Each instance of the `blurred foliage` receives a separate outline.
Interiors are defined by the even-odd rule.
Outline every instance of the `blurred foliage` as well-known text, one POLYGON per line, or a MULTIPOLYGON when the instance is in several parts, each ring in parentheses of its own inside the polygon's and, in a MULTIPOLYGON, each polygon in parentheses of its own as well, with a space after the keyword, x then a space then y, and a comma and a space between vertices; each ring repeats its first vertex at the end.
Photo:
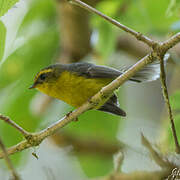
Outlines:
MULTIPOLYGON (((0 105, 1 109, 1 113, 5 114, 10 117, 16 122, 27 130, 29 131, 33 131, 37 128, 41 118, 39 117, 34 117, 30 111, 29 106, 32 98, 36 92, 34 92, 27 89, 31 84, 34 76, 40 69, 47 65, 51 63, 56 53, 58 45, 58 32, 55 21, 55 10, 54 3, 51 1, 45 3, 41 3, 44 1, 40 1, 34 4, 33 4, 25 18, 20 29, 21 31, 27 24, 31 25, 34 19, 29 18, 29 14, 34 14, 36 11, 36 17, 41 18, 45 26, 43 32, 38 35, 33 37, 29 40, 6 60, 0 67, 0 75, 1 101, 0 105), (48 17, 42 15, 47 13, 47 6, 49 11, 48 17), (41 11, 37 10, 41 8, 41 11)), ((16 130, 12 128, 8 125, 0 121, 1 126, 0 127, 1 130, 0 133, 5 143, 5 145, 9 146, 19 142, 22 138, 20 134, 16 130)), ((20 32, 19 36, 22 34, 20 32)))
MULTIPOLYGON (((65 131, 66 131, 78 137, 83 137, 99 139, 100 141, 109 142, 113 142, 116 137, 117 131, 119 127, 118 128, 119 121, 119 117, 109 114, 101 112, 94 110, 92 110, 81 115, 78 122, 72 123, 65 127, 65 131)), ((110 157, 106 157, 95 155, 90 155, 78 154, 78 157, 81 163, 83 169, 88 176, 101 176, 111 171, 113 167, 112 164, 112 158, 110 157)))
POLYGON ((171 101, 173 110, 177 111, 177 113, 180 109, 180 91, 178 91, 174 93, 171 97, 171 101))
POLYGON ((2 22, 1 20, 0 23, 0 31, 1 35, 0 44, 0 58, 1 60, 4 54, 5 43, 6 33, 6 29, 3 23, 2 22))
MULTIPOLYGON (((179 11, 180 5, 179 1, 174 5, 176 5, 172 15, 171 16, 167 16, 166 12, 169 6, 170 1, 168 0, 162 0, 158 1, 154 0, 129 0, 125 1, 121 0, 121 1, 112 0, 111 2, 107 1, 103 1, 96 7, 100 10, 111 17, 114 18, 123 24, 124 24, 136 30, 146 34, 163 35, 168 33, 166 32, 169 32, 170 27, 174 22, 179 20, 179 11), (123 10, 120 6, 124 6, 123 10)), ((93 16, 99 21, 97 22, 102 23, 104 20, 99 17, 93 16)))
POLYGON ((169 5, 166 12, 167 16, 172 16, 177 13, 179 12, 180 8, 180 1, 178 0, 170 0, 169 5))
MULTIPOLYGON (((9 116, 22 127, 29 131, 35 131, 43 127, 42 122, 47 126, 52 120, 55 121, 67 113, 71 108, 67 105, 54 101, 48 108, 47 112, 38 116, 34 115, 30 108, 31 103, 37 92, 36 90, 27 90, 33 80, 34 75, 42 68, 56 61, 60 45, 59 42, 59 25, 57 21, 56 4, 54 0, 36 0, 31 4, 27 13, 19 29, 17 38, 22 36, 27 37, 25 43, 6 59, 6 60, 0 67, 0 113, 9 116)), ((176 31, 180 29, 179 20, 179 1, 174 3, 178 6, 169 7, 170 0, 127 0, 110 0, 112 1, 104 0, 97 5, 97 9, 128 26, 142 33, 154 35, 160 37, 176 31), (122 5, 125 8, 121 9, 122 5)), ((78 122, 74 122, 65 127, 64 131, 78 137, 98 138, 104 141, 108 140, 113 142, 116 138, 120 126, 122 129, 122 122, 119 117, 93 110, 87 112, 80 116, 78 122)), ((108 64, 109 57, 115 52, 117 37, 122 31, 114 27, 99 17, 92 15, 91 24, 94 32, 97 33, 97 41, 94 45, 95 50, 102 56, 100 64, 108 64)), ((78 158, 85 173, 90 177, 104 175, 111 171, 113 167, 111 157, 107 157, 92 155, 78 154, 78 158)), ((0 120, 0 134, 6 146, 10 146, 17 143, 22 140, 22 136, 14 129, 0 120)), ((3 55, 6 37, 6 28, 0 20, 0 61, 3 55)), ((7 12, 17 1, 0 0, 0 16, 7 12)), ((172 98, 173 109, 179 111, 180 107, 180 92, 177 92, 172 98)), ((180 116, 178 112, 175 118, 179 133, 180 123, 180 116)), ((25 153, 19 153, 13 156, 16 163, 25 153)), ((122 89, 119 96, 124 96, 122 89)), ((169 143, 174 142, 170 136, 169 143)))
POLYGON ((12 6, 16 4, 19 0, 0 0, 0 17, 4 15, 12 6))
MULTIPOLYGON (((176 91, 171 97, 171 101, 172 109, 174 113, 175 125, 177 133, 177 136, 180 137, 180 91, 176 91)), ((169 144, 171 149, 173 149, 174 145, 174 142, 171 129, 169 125, 168 126, 167 130, 168 138, 168 144, 169 144)))

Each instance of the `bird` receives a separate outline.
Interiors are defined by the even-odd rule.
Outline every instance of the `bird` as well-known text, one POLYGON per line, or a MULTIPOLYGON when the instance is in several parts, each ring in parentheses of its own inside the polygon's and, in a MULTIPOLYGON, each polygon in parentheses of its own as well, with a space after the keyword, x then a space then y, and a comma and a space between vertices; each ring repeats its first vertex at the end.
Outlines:
MULTIPOLYGON (((57 63, 44 68, 39 71, 36 75, 34 79, 34 83, 32 85, 29 89, 35 88, 41 92, 48 95, 52 97, 63 101, 70 105, 75 107, 79 107, 88 100, 105 86, 107 85, 119 76, 125 72, 129 68, 124 68, 120 70, 106 66, 91 64, 93 63, 79 62, 80 63, 63 64, 57 63)), ((160 65, 158 59, 156 61, 146 66, 135 74, 134 76, 129 79, 129 81, 137 82, 138 83, 143 82, 154 81, 160 77, 160 65)), ((126 112, 120 108, 117 97, 114 92, 111 97, 106 101, 104 105, 97 109, 98 110, 102 111, 116 115, 126 117, 126 112)), ((165 54, 164 60, 165 64, 169 56, 165 54)))

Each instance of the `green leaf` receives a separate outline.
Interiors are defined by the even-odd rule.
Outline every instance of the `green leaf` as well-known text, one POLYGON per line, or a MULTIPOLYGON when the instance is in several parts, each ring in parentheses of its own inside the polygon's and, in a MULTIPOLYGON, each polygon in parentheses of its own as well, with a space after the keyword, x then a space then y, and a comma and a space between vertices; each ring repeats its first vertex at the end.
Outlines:
POLYGON ((105 22, 102 22, 99 26, 99 41, 98 41, 96 49, 97 49, 97 52, 101 54, 103 60, 104 59, 108 59, 109 56, 114 52, 115 48, 115 46, 117 38, 117 34, 114 28, 109 24, 105 22))
MULTIPOLYGON (((177 114, 174 118, 174 119, 176 130, 177 136, 179 140, 180 137, 180 114, 177 114)), ((169 124, 168 133, 168 145, 172 148, 174 148, 175 147, 174 138, 172 134, 172 130, 169 124)))
MULTIPOLYGON (((171 106, 173 111, 174 119, 175 126, 178 139, 180 138, 180 112, 179 114, 180 106, 180 91, 176 91, 171 97, 170 100, 171 106)), ((174 139, 172 132, 172 131, 168 117, 167 118, 166 123, 164 127, 165 131, 165 134, 164 143, 167 148, 167 145, 169 149, 174 149, 175 146, 174 139)))
POLYGON ((16 4, 19 0, 0 0, 0 17, 4 15, 12 6, 16 4))
POLYGON ((5 46, 6 34, 6 28, 3 23, 4 22, 0 21, 0 38, 1 36, 0 41, 0 60, 3 58, 5 46))
POLYGON ((15 8, 14 8, 10 11, 9 11, 5 14, 0 19, 4 24, 4 27, 5 25, 7 31, 6 36, 6 44, 3 57, 1 60, 1 66, 7 58, 11 54, 18 48, 22 45, 22 43, 25 38, 23 37, 18 37, 18 32, 22 22, 28 10, 28 5, 27 1, 23 1, 23 0, 21 2, 17 3, 15 8))
POLYGON ((86 154, 81 153, 78 157, 79 160, 82 168, 86 175, 90 178, 91 178, 99 176, 103 176, 111 172, 112 172, 113 168, 113 158, 110 156, 107 157, 99 155, 100 154, 90 154, 89 156, 86 154))
MULTIPOLYGON (((51 63, 52 58, 53 58, 57 48, 58 42, 58 33, 55 28, 55 26, 48 26, 48 24, 45 28, 46 31, 35 37, 31 39, 25 44, 8 57, 6 61, 4 62, 0 71, 0 107, 0 113, 9 116, 14 121, 27 130, 31 132, 35 130, 39 125, 41 121, 41 117, 36 117, 32 115, 29 107, 31 102, 32 98, 37 91, 31 91, 27 88, 32 84, 34 76, 41 68, 46 66, 51 63), (46 41, 43 40, 46 39, 46 41)), ((7 147, 11 146, 18 143, 22 140, 22 135, 13 128, 4 122, 0 121, 0 135, 3 141, 7 147)), ((19 162, 20 158, 25 154, 19 153, 16 155, 11 156, 15 162, 14 165, 19 162)))
POLYGON ((171 97, 171 101, 172 109, 174 110, 178 110, 179 109, 180 111, 180 91, 176 91, 171 97))
POLYGON ((172 16, 175 8, 176 8, 176 0, 171 0, 168 7, 166 12, 167 16, 172 16))

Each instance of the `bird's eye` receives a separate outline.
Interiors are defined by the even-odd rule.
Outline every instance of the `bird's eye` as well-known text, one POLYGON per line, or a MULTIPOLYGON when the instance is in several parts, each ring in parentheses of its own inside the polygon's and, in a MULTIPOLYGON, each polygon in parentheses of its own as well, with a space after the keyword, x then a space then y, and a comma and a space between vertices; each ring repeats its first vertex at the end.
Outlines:
POLYGON ((41 79, 39 80, 45 80, 47 76, 47 74, 41 74, 39 78, 41 79))

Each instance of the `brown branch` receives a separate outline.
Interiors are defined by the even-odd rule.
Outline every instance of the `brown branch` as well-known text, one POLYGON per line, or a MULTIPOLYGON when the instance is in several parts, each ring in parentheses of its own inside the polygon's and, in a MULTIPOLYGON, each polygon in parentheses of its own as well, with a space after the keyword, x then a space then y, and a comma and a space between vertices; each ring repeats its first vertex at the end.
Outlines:
POLYGON ((152 147, 151 143, 147 140, 143 134, 142 132, 141 135, 141 139, 142 145, 144 145, 149 151, 152 156, 153 159, 156 163, 157 164, 162 168, 167 168, 169 169, 170 168, 172 169, 176 166, 170 162, 166 159, 163 159, 163 158, 160 153, 159 153, 152 147))
POLYGON ((138 171, 127 173, 119 173, 113 174, 103 177, 101 177, 93 179, 91 180, 147 180, 145 179, 150 180, 163 180, 167 178, 171 173, 171 171, 167 170, 163 170, 165 171, 156 171, 152 172, 148 171, 138 171))
MULTIPOLYGON (((128 35, 128 34, 125 34, 118 36, 116 47, 116 51, 123 51, 127 53, 129 55, 136 58, 135 61, 137 58, 141 58, 143 57, 151 51, 151 48, 147 46, 147 45, 142 42, 139 41, 139 43, 135 38, 128 35)), ((180 56, 180 44, 178 44, 172 48, 170 52, 170 56, 171 55, 168 61, 168 63, 175 65, 176 64, 175 59, 173 56, 173 55, 177 56, 178 59, 180 56)))
POLYGON ((4 121, 19 131, 24 137, 28 137, 29 135, 30 134, 21 127, 13 121, 8 117, 4 116, 5 115, 0 114, 0 119, 4 121))
POLYGON ((180 32, 178 33, 173 36, 168 40, 166 40, 166 41, 162 43, 162 46, 161 50, 165 52, 167 52, 167 51, 178 43, 180 42, 180 32))
POLYGON ((130 55, 137 58, 137 57, 140 58, 144 57, 147 54, 151 51, 151 48, 147 45, 142 42, 139 41, 139 43, 134 37, 130 36, 127 34, 122 34, 124 35, 120 35, 117 40, 116 49, 117 51, 121 50, 119 51, 124 51, 130 55))
POLYGON ((79 0, 67 0, 69 1, 73 4, 77 5, 93 13, 94 13, 108 21, 116 26, 121 29, 128 33, 129 33, 135 37, 136 37, 136 39, 141 41, 145 43, 149 46, 153 48, 154 47, 157 45, 157 42, 154 41, 145 36, 139 32, 137 32, 130 28, 109 17, 92 7, 83 2, 79 0))
POLYGON ((13 180, 20 180, 20 179, 17 173, 16 172, 15 168, 14 168, 12 163, 8 156, 8 154, 4 145, 0 137, 0 148, 2 149, 2 153, 5 161, 8 167, 12 174, 13 178, 13 180))
POLYGON ((72 145, 73 147, 73 151, 77 153, 93 154, 93 153, 102 155, 107 156, 111 156, 124 148, 124 144, 119 142, 120 141, 111 142, 103 140, 100 138, 85 138, 77 136, 75 136, 71 134, 64 133, 60 132, 62 133, 57 133, 52 136, 51 137, 52 141, 57 145, 61 147, 72 145))
MULTIPOLYGON (((180 153, 180 146, 178 140, 175 126, 174 121, 173 115, 169 99, 169 97, 166 81, 166 75, 164 67, 163 55, 159 57, 160 59, 160 66, 161 72, 160 76, 162 87, 162 88, 164 99, 166 103, 168 109, 169 117, 171 125, 172 132, 176 148, 176 151, 179 155, 180 153)), ((165 46, 164 48, 168 48, 169 47, 165 46)), ((165 43, 164 43, 164 45, 168 45, 165 43)), ((180 36, 180 33, 179 34, 180 36)), ((180 41, 180 38, 179 39, 180 41)))
POLYGON ((121 152, 117 152, 119 153, 115 154, 114 159, 114 174, 118 173, 121 169, 122 163, 123 165, 124 156, 123 152, 119 151, 121 152))
POLYGON ((152 157, 156 164, 160 166, 162 169, 163 170, 155 171, 151 171, 153 172, 147 171, 136 171, 128 173, 118 172, 116 171, 107 176, 94 179, 92 180, 135 180, 133 179, 142 180, 146 179, 151 180, 169 179, 173 179, 173 172, 175 169, 179 169, 178 166, 170 162, 166 159, 162 157, 160 153, 159 153, 155 150, 147 139, 141 133, 141 137, 142 143, 149 151, 152 156, 152 157))
MULTIPOLYGON (((91 52, 91 47, 90 40, 92 31, 91 27, 89 23, 90 16, 88 12, 85 10, 77 6, 73 6, 65 0, 58 0, 57 3, 57 11, 59 16, 58 19, 60 26, 60 37, 61 51, 60 56, 58 60, 62 63, 68 63, 77 62, 79 61, 89 53, 91 52)), ((89 3, 94 7, 99 0, 91 0, 89 3)), ((87 0, 83 1, 87 2, 89 1, 87 0)))

